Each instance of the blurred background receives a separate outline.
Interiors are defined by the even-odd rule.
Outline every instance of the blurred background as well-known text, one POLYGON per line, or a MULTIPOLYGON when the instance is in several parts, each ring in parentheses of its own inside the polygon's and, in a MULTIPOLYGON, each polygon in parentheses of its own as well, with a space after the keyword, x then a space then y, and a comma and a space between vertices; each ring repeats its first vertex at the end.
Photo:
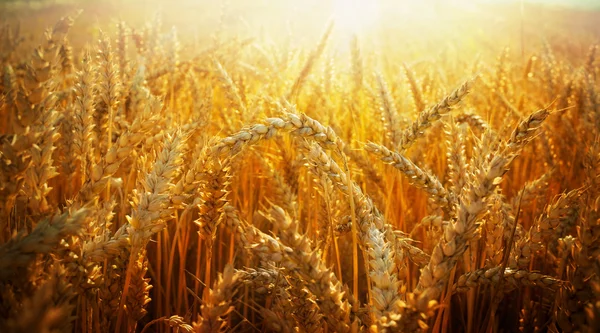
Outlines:
MULTIPOLYGON (((356 35, 365 47, 393 49, 401 54, 424 48, 433 52, 443 48, 445 52, 460 52, 461 48, 472 50, 472 45, 488 45, 481 51, 496 54, 507 47, 524 56, 550 39, 570 50, 585 53, 591 40, 600 33, 600 26, 596 19, 600 6, 600 0, 547 0, 517 1, 495 0, 423 0, 419 1, 375 0, 257 0, 253 1, 243 0, 209 1, 205 0, 69 0, 27 1, 5 0, 0 2, 0 19, 15 27, 26 18, 27 25, 20 25, 21 34, 28 40, 20 46, 27 49, 43 38, 39 33, 65 14, 83 10, 73 27, 78 33, 71 34, 71 43, 76 48, 81 47, 99 34, 99 26, 106 30, 116 29, 116 22, 124 21, 131 27, 140 27, 159 20, 164 28, 175 27, 178 37, 184 45, 203 45, 219 38, 249 38, 268 43, 290 42, 292 47, 314 46, 330 20, 335 26, 330 43, 330 51, 343 56, 349 52, 350 40, 356 35), (570 38, 561 31, 571 31, 570 38), (445 44, 453 44, 453 50, 445 44)), ((487 54, 462 54, 466 59, 487 54)))

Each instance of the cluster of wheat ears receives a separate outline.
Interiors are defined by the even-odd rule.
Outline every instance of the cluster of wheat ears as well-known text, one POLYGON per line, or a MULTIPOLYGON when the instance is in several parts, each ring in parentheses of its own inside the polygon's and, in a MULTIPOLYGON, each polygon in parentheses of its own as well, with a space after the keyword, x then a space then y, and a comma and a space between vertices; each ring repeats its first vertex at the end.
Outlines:
POLYGON ((424 61, 377 66, 377 51, 361 48, 359 38, 352 39, 348 60, 326 56, 333 25, 329 25, 313 49, 276 47, 238 38, 213 40, 182 53, 176 30, 163 31, 159 19, 138 29, 119 22, 113 34, 100 32, 87 46, 71 47, 67 39, 76 15, 62 18, 41 36, 42 42, 25 52, 18 46, 25 41, 11 24, 1 28, 0 139, 0 332, 211 332, 234 331, 313 332, 383 331, 488 332, 506 331, 597 332, 600 327, 600 113, 598 45, 591 45, 586 56, 576 56, 547 41, 521 62, 509 48, 489 60, 482 57, 472 63, 424 61))

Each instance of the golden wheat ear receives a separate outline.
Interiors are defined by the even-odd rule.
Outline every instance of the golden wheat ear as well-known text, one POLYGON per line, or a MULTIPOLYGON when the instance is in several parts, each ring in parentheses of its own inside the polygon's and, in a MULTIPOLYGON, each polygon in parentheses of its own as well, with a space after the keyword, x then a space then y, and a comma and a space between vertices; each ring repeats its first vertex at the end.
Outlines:
POLYGON ((598 54, 600 11, 584 8, 573 9, 521 2, 520 9, 505 2, 433 1, 170 1, 147 20, 144 16, 151 8, 132 1, 91 2, 70 0, 68 5, 51 1, 11 1, 0 5, 5 20, 0 25, 0 332, 284 332, 540 332, 600 332, 600 66, 598 54), (373 10, 378 18, 367 24, 373 10))

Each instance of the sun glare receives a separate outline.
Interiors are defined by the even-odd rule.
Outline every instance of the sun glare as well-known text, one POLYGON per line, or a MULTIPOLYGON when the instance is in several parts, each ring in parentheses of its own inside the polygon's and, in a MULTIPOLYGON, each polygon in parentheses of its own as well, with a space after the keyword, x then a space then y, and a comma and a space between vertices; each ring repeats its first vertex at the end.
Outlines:
POLYGON ((476 1, 468 0, 448 0, 444 1, 434 0, 422 0, 418 1, 408 0, 385 1, 379 0, 333 0, 332 16, 336 24, 336 30, 348 34, 358 34, 371 32, 388 25, 411 27, 415 24, 426 24, 443 28, 439 25, 446 19, 458 13, 471 12, 476 8, 476 1))
POLYGON ((338 29, 347 33, 355 34, 373 28, 380 18, 380 10, 379 1, 375 0, 334 0, 333 19, 335 20, 337 29, 338 29))

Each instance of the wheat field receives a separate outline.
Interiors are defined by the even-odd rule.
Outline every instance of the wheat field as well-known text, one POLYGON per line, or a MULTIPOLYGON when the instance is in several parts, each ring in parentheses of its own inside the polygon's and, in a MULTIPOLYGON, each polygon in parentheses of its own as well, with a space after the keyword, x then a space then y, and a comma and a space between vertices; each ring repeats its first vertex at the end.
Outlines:
POLYGON ((600 11, 524 3, 418 2, 368 1, 310 1, 295 3, 270 0, 213 2, 173 1, 46 1, 1 3, 0 159, 0 332, 600 332, 600 24, 600 11))

